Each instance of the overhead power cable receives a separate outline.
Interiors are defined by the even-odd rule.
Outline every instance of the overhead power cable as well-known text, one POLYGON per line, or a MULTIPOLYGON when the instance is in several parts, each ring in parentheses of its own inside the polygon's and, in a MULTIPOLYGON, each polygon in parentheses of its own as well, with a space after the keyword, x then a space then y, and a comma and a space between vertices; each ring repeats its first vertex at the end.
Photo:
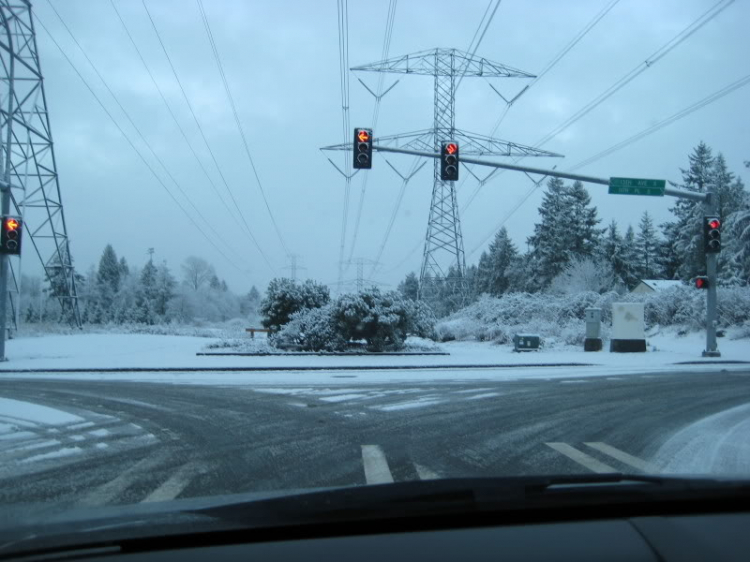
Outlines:
POLYGON ((249 148, 248 142, 238 114, 236 106, 232 95, 221 59, 203 4, 202 0, 196 0, 201 14, 204 26, 223 85, 227 97, 229 102, 236 126, 239 132, 244 150, 249 162, 267 211, 279 240, 286 254, 289 255, 290 253, 272 211, 249 148))
MULTIPOLYGON (((349 255, 346 261, 346 267, 344 271, 346 272, 351 264, 357 241, 367 186, 370 174, 363 174, 360 189, 360 196, 355 221, 349 255)), ((391 41, 396 10, 397 0, 390 0, 388 10, 383 46, 381 53, 381 60, 387 60, 391 41)), ((377 91, 371 124, 372 128, 376 131, 379 115, 383 84, 385 73, 379 73, 377 91)))
MULTIPOLYGON (((750 75, 746 75, 683 109, 616 144, 590 157, 567 169, 570 172, 577 170, 614 153, 640 140, 708 105, 741 88, 750 84, 750 75)), ((497 232, 520 206, 535 192, 540 188, 542 184, 536 184, 514 207, 502 220, 472 251, 469 255, 473 254, 497 232)))
POLYGON ((97 102, 102 109, 138 156, 157 181, 172 199, 175 203, 201 234, 227 262, 241 272, 246 274, 247 272, 226 255, 211 237, 209 237, 200 225, 190 214, 175 196, 156 172, 148 161, 138 149, 135 144, 113 116, 85 78, 39 17, 39 15, 35 13, 36 20, 49 37, 53 43, 97 102))
POLYGON ((207 138, 200 122, 188 97, 170 56, 163 41, 157 26, 146 4, 145 0, 142 0, 142 4, 151 24, 158 41, 180 90, 203 141, 215 166, 224 186, 227 191, 244 226, 245 231, 258 249, 267 265, 275 272, 275 270, 265 253, 263 252, 242 213, 234 197, 222 170, 207 138))
MULTIPOLYGON (((675 36, 664 44, 643 62, 638 65, 632 70, 616 81, 612 85, 558 126, 532 145, 537 149, 564 131, 604 102, 638 76, 650 68, 701 28, 717 16, 725 9, 735 1, 733 0, 720 0, 703 13, 675 36)), ((478 190, 475 191, 460 212, 465 212, 476 197, 478 190)), ((524 156, 515 159, 514 163, 520 161, 524 156)), ((502 175, 502 170, 495 177, 502 175)))
MULTIPOLYGON (((210 176, 175 115, 173 111, 151 71, 119 11, 114 0, 109 1, 115 13, 138 56, 144 68, 148 74, 162 101, 169 113, 173 121, 180 132, 183 139, 187 145, 213 190, 230 215, 242 230, 242 228, 210 176)), ((239 254, 224 240, 222 240, 227 247, 232 249, 233 253, 239 257, 239 254)), ((212 224, 204 219, 204 222, 208 224, 214 231, 212 224)))

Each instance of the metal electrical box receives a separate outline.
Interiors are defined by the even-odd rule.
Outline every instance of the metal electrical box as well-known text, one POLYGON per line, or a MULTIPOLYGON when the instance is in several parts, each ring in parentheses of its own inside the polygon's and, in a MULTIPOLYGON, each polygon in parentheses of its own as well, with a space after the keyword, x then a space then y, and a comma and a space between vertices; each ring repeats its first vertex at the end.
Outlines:
POLYGON ((520 352, 521 351, 537 351, 540 349, 541 337, 535 334, 515 334, 513 338, 514 346, 514 351, 520 352))

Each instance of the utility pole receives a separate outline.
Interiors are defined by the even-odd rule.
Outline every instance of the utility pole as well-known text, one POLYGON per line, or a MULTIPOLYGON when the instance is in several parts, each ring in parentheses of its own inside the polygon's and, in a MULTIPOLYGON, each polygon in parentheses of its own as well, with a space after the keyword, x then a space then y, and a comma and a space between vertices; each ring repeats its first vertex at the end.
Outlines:
POLYGON ((153 247, 152 248, 148 248, 147 253, 149 256, 149 260, 152 265, 153 261, 153 256, 155 251, 153 247))
MULTIPOLYGON (((59 301, 63 313, 74 325, 81 326, 75 278, 56 165, 53 140, 30 0, 0 0, 0 131, 0 211, 6 215, 12 213, 22 216, 26 253, 35 252, 44 269, 46 279, 54 282, 55 295, 59 301)), ((10 297, 8 289, 12 267, 10 257, 4 254, 0 259, 0 360, 5 360, 5 339, 7 335, 7 309, 10 297)))

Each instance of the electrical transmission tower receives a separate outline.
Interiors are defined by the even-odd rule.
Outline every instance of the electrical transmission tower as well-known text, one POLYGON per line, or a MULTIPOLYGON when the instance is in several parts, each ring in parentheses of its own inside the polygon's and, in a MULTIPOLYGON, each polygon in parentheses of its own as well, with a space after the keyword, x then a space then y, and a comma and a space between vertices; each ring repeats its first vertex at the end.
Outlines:
MULTIPOLYGON (((59 300, 64 318, 80 327, 80 320, 75 277, 64 214, 42 74, 30 0, 0 0, 0 59, 2 66, 0 73, 0 178, 2 184, 2 212, 20 215, 24 218, 23 247, 26 257, 32 250, 40 260, 50 287, 50 294, 59 300)), ((18 307, 20 257, 14 265, 5 255, 0 286, 0 322, 6 322, 5 308, 10 305, 15 320, 18 307)))
MULTIPOLYGON (((452 140, 459 142, 462 155, 532 156, 560 156, 550 152, 459 130, 455 125, 455 97, 457 82, 463 77, 475 77, 534 78, 534 75, 455 49, 437 48, 351 68, 352 71, 369 71, 432 76, 434 83, 434 116, 432 129, 384 137, 375 134, 375 145, 389 146, 433 152, 439 152, 441 141, 452 140)), ((454 182, 445 182, 440 179, 440 162, 434 159, 432 196, 420 274, 420 295, 430 294, 429 281, 443 280, 456 282, 462 293, 465 271, 465 255, 454 182)), ((325 147, 330 150, 351 150, 350 144, 325 147)))
POLYGON ((300 266, 298 261, 301 256, 297 254, 291 253, 287 255, 287 256, 290 261, 290 265, 283 268, 284 269, 289 269, 290 271, 292 281, 297 281, 298 271, 307 269, 306 267, 300 266))

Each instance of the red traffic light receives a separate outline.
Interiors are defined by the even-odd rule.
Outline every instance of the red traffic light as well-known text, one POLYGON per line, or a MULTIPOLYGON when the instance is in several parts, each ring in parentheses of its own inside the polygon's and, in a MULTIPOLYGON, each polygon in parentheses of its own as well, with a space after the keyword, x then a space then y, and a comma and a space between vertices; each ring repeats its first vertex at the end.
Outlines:
POLYGON ((708 287, 708 278, 704 276, 700 276, 702 277, 696 277, 695 280, 695 287, 698 289, 707 289, 708 287))
POLYGON ((454 143, 450 143, 445 147, 445 151, 449 154, 451 154, 451 155, 456 153, 458 149, 457 145, 454 143))
POLYGON ((367 130, 361 129, 358 133, 357 137, 360 142, 365 142, 369 141, 370 137, 370 136, 367 130))
POLYGON ((712 229, 718 229, 721 225, 721 221, 720 223, 719 219, 713 218, 714 219, 709 219, 708 226, 712 229))
POLYGON ((19 224, 17 220, 14 218, 7 218, 5 221, 4 225, 4 229, 7 231, 15 231, 19 228, 19 224))

